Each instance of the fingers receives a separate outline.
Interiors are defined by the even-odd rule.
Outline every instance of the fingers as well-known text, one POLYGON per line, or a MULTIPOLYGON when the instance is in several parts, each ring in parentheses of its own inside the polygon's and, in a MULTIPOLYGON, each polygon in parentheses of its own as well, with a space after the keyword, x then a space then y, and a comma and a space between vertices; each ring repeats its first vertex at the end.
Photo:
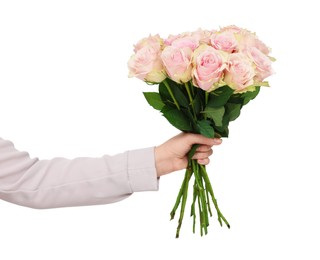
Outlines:
POLYGON ((201 160, 207 159, 207 158, 213 154, 213 150, 210 148, 209 150, 201 151, 202 152, 197 151, 192 158, 192 159, 201 160))
MULTIPOLYGON (((204 165, 208 165, 210 161, 209 157, 213 154, 212 145, 202 145, 197 148, 196 152, 192 158, 193 159, 197 160, 199 164, 204 165)), ((221 144, 221 139, 215 138, 210 140, 213 140, 213 143, 220 144, 221 144)))
POLYGON ((208 158, 204 158, 206 159, 197 160, 198 163, 202 165, 208 165, 210 163, 210 159, 208 158))
POLYGON ((204 145, 199 146, 196 150, 196 152, 205 152, 210 151, 212 146, 204 145))

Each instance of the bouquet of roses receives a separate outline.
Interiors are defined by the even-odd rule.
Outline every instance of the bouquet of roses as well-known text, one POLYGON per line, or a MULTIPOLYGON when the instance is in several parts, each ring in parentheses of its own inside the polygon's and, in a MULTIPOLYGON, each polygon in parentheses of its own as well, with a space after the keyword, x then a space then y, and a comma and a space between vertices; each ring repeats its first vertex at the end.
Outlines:
MULTIPOLYGON (((272 66, 273 58, 269 56, 270 49, 252 32, 235 26, 228 26, 217 31, 199 30, 192 32, 187 32, 177 35, 170 35, 167 39, 163 39, 158 35, 146 37, 138 42, 134 47, 134 53, 128 61, 129 76, 138 78, 149 84, 158 84, 158 92, 143 92, 147 102, 154 108, 160 111, 169 122, 181 131, 201 134, 207 137, 228 137, 228 131, 229 122, 235 120, 240 114, 242 107, 257 96, 261 86, 269 86, 265 79, 273 73, 272 66)), ((193 232, 195 232, 196 214, 199 218, 201 236, 206 233, 209 225, 209 215, 212 216, 210 199, 216 209, 218 220, 221 226, 223 222, 230 228, 229 224, 219 208, 205 166, 198 164, 196 160, 191 159, 197 147, 195 144, 188 154, 188 164, 183 181, 174 206, 170 214, 172 220, 181 202, 180 215, 176 235, 178 239, 184 215, 191 177, 194 176, 193 193, 191 208, 191 215, 193 219, 193 232)))

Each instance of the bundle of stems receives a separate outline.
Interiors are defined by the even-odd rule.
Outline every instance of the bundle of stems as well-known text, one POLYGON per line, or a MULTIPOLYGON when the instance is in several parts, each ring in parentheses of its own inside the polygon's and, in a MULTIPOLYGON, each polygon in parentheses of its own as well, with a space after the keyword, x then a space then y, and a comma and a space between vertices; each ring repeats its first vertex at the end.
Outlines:
POLYGON ((220 225, 222 226, 222 221, 226 224, 229 229, 230 225, 219 209, 217 201, 214 195, 213 189, 207 173, 205 165, 201 165, 195 160, 191 159, 193 153, 189 153, 188 166, 186 170, 185 175, 174 206, 170 214, 171 220, 174 219, 177 210, 180 204, 181 204, 180 214, 179 218, 178 225, 176 232, 176 238, 179 238, 180 231, 182 224, 187 200, 188 194, 189 184, 192 176, 194 176, 193 193, 193 198, 191 208, 191 217, 193 217, 193 233, 195 233, 196 223, 196 216, 197 214, 196 207, 198 204, 198 212, 200 228, 200 232, 201 236, 208 234, 209 219, 209 215, 212 216, 212 212, 210 204, 210 199, 215 207, 220 225))

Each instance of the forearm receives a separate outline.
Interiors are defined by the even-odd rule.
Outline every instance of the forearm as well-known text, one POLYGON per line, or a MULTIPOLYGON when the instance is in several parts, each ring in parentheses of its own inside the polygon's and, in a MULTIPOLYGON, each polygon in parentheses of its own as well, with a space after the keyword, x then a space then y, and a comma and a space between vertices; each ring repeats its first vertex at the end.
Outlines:
POLYGON ((78 158, 71 160, 63 158, 57 158, 50 160, 45 160, 31 159, 27 153, 17 151, 11 143, 0 139, 0 198, 13 203, 34 208, 47 208, 103 204, 115 202, 124 199, 134 192, 152 190, 157 190, 158 188, 154 158, 154 148, 149 148, 131 151, 113 156, 106 155, 100 158, 78 158))

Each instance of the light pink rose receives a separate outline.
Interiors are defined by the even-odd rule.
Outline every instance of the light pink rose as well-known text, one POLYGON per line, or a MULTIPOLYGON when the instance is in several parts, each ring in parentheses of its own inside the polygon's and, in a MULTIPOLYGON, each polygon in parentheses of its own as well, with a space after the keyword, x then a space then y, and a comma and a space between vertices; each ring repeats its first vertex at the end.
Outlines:
POLYGON ((177 39, 183 37, 179 34, 177 35, 169 35, 168 38, 167 37, 164 41, 164 45, 167 46, 171 46, 173 41, 177 39))
POLYGON ((134 45, 134 52, 136 53, 141 49, 144 47, 148 46, 152 48, 156 51, 160 51, 163 44, 163 41, 159 35, 157 34, 158 35, 151 36, 141 39, 138 43, 134 45))
POLYGON ((168 46, 173 46, 179 48, 183 48, 187 47, 191 49, 192 51, 196 49, 199 45, 199 41, 200 39, 198 36, 198 35, 193 36, 190 32, 184 32, 184 33, 177 35, 170 35, 164 42, 165 45, 168 46))
POLYGON ((200 44, 207 44, 209 45, 211 41, 210 39, 213 33, 217 32, 215 31, 203 30, 199 28, 198 30, 191 33, 192 36, 198 39, 200 44))
POLYGON ((246 88, 254 84, 255 71, 252 63, 247 57, 247 56, 241 53, 234 53, 229 55, 228 67, 225 72, 224 79, 225 83, 235 90, 235 92, 242 92, 246 91, 246 88))
POLYGON ((129 77, 136 77, 142 80, 149 82, 155 83, 159 83, 164 80, 166 76, 160 57, 160 52, 155 50, 152 46, 146 46, 141 48, 133 55, 131 57, 128 62, 129 73, 129 77))
POLYGON ((223 72, 226 67, 225 57, 223 56, 221 52, 208 45, 202 45, 194 52, 193 63, 193 85, 197 86, 206 91, 212 91, 219 86, 215 86, 215 83, 219 83, 223 75, 223 72))
POLYGON ((249 31, 249 30, 238 27, 237 26, 231 25, 232 26, 228 26, 221 28, 219 32, 222 33, 226 32, 233 33, 235 37, 238 42, 238 49, 241 51, 245 50, 248 46, 252 47, 256 47, 258 49, 263 53, 267 55, 269 54, 270 50, 263 42, 259 40, 255 33, 249 31))
POLYGON ((274 72, 272 68, 272 62, 268 56, 267 56, 258 49, 255 47, 251 47, 247 49, 246 52, 249 58, 253 61, 256 66, 256 72, 255 81, 261 82, 266 78, 273 74, 274 72))
POLYGON ((249 47, 254 47, 256 48, 266 55, 267 55, 270 53, 270 49, 260 40, 258 38, 255 34, 247 30, 243 30, 238 34, 237 38, 239 43, 239 48, 240 50, 244 50, 248 48, 249 47))
POLYGON ((238 43, 235 36, 235 33, 227 30, 223 32, 219 32, 212 35, 210 41, 211 39, 211 44, 215 49, 224 51, 230 53, 236 52, 238 47, 238 43))
POLYGON ((187 82, 191 79, 191 60, 192 50, 189 48, 180 48, 173 46, 166 46, 162 52, 161 57, 163 63, 166 71, 169 77, 174 81, 178 83, 182 83, 187 82))
POLYGON ((221 28, 219 31, 220 32, 226 32, 239 33, 243 30, 245 30, 241 28, 234 25, 229 25, 231 26, 226 26, 221 28))
POLYGON ((189 36, 183 36, 185 37, 178 38, 173 41, 172 40, 171 46, 173 46, 179 48, 183 48, 187 47, 190 48, 193 52, 199 45, 199 39, 197 37, 189 36))

